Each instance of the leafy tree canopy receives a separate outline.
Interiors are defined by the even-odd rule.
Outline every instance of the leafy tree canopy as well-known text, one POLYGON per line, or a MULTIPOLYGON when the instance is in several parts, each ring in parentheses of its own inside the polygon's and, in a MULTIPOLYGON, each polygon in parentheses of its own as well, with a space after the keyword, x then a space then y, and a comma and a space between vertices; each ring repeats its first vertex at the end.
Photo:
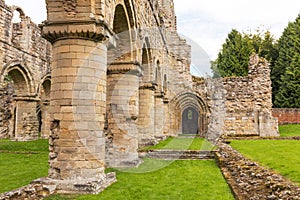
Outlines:
POLYGON ((249 33, 241 33, 234 29, 228 34, 228 36, 220 51, 216 60, 211 62, 211 68, 215 77, 245 76, 248 72, 248 65, 250 56, 253 52, 257 53, 260 57, 264 57, 272 64, 277 56, 277 51, 274 37, 273 37, 269 31, 262 32, 258 29, 255 34, 249 33))
POLYGON ((300 13, 295 21, 288 24, 278 42, 278 58, 275 64, 272 69, 272 75, 271 73, 273 91, 274 107, 296 108, 300 108, 300 13))

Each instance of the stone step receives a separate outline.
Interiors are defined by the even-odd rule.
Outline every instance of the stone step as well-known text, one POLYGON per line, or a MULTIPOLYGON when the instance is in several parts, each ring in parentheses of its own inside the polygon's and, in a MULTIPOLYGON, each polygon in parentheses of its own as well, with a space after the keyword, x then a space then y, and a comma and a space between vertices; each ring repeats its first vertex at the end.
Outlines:
POLYGON ((197 160, 210 159, 214 159, 214 155, 213 151, 209 151, 193 150, 149 150, 147 151, 139 152, 139 157, 142 158, 153 158, 167 160, 175 160, 177 159, 182 160, 197 160))

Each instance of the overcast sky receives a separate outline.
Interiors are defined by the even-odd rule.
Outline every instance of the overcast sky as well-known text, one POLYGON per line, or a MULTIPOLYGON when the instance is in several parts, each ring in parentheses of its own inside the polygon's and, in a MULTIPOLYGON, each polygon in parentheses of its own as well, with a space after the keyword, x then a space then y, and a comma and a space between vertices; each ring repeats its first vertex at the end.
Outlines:
MULTIPOLYGON (((192 40, 199 50, 200 47, 206 52, 209 60, 215 59, 229 32, 234 28, 240 31, 256 30, 258 26, 269 30, 278 38, 281 34, 283 30, 287 25, 289 21, 294 21, 300 12, 300 0, 204 0, 174 0, 178 27, 178 32, 192 40)), ((5 0, 6 4, 11 5, 13 4, 22 7, 25 12, 34 22, 39 23, 46 19, 46 15, 45 0, 5 0)), ((194 55, 192 59, 196 59, 194 55)))

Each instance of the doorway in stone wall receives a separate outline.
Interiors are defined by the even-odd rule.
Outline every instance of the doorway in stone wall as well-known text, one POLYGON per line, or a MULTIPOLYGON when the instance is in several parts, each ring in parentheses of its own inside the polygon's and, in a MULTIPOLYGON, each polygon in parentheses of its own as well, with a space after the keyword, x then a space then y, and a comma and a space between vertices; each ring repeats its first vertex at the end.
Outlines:
POLYGON ((182 114, 182 134, 197 134, 199 129, 199 123, 198 125, 199 117, 199 112, 195 109, 193 107, 189 107, 185 109, 182 114))

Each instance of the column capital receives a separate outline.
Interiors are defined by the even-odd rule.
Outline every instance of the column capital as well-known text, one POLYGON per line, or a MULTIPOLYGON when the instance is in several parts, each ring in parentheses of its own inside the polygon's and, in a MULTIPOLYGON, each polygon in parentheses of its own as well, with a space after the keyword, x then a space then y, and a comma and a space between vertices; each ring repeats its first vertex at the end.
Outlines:
POLYGON ((143 89, 146 90, 144 89, 155 91, 157 88, 157 84, 154 82, 143 82, 142 84, 141 82, 139 89, 143 89))
POLYGON ((113 43, 113 41, 109 41, 113 38, 114 33, 104 21, 100 20, 90 19, 92 20, 81 20, 59 21, 44 21, 40 26, 42 32, 42 36, 46 39, 53 44, 54 43, 59 40, 70 39, 82 39, 89 40, 97 42, 107 41, 108 42, 113 43))
POLYGON ((107 73, 110 74, 122 74, 126 73, 131 74, 138 76, 142 76, 143 74, 140 63, 136 61, 117 61, 115 62, 109 63, 107 70, 107 73))

